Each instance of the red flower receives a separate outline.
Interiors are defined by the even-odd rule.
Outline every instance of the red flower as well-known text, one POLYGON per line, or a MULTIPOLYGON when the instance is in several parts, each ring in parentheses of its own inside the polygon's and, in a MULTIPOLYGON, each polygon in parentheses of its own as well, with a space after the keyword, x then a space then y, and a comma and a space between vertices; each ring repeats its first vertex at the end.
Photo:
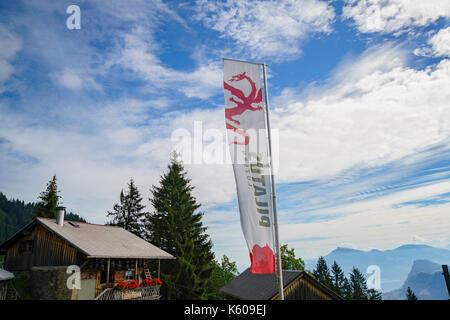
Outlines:
POLYGON ((131 280, 133 281, 128 282, 127 288, 129 289, 133 289, 138 287, 139 286, 139 282, 135 280, 131 280))
POLYGON ((123 281, 119 280, 115 286, 113 287, 118 289, 125 290, 127 288, 128 284, 128 282, 127 281, 123 281))
POLYGON ((150 280, 146 278, 146 279, 143 280, 141 284, 141 286, 145 287, 151 285, 150 280))
POLYGON ((141 283, 135 280, 129 281, 125 281, 119 280, 114 286, 114 288, 119 289, 123 291, 136 288, 140 286, 143 287, 158 285, 162 285, 162 281, 160 279, 156 278, 152 279, 146 279, 148 278, 144 279, 143 279, 141 283))

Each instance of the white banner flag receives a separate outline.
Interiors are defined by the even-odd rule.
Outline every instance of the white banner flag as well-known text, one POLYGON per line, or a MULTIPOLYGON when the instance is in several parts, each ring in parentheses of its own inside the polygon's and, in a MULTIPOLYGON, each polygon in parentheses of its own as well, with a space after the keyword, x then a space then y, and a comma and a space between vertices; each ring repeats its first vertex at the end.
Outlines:
POLYGON ((246 62, 224 59, 223 64, 226 128, 237 189, 241 225, 250 254, 251 265, 250 272, 255 273, 275 273, 275 266, 271 193, 271 189, 268 160, 268 145, 261 86, 260 65, 246 62))

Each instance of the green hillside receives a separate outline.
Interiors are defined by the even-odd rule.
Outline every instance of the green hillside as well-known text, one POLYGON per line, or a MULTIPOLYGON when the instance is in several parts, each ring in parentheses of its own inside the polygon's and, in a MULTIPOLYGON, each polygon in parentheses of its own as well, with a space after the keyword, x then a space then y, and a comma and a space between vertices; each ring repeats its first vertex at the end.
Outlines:
MULTIPOLYGON (((9 199, 0 191, 0 243, 1 243, 8 239, 24 226, 28 223, 31 222, 34 217, 33 210, 34 212, 35 203, 26 203, 22 201, 15 199, 9 199)), ((66 215, 65 219, 68 220, 83 222, 87 221, 77 214, 70 212, 66 215)))
POLYGON ((31 221, 33 217, 33 213, 34 203, 26 203, 22 201, 14 199, 9 200, 4 194, 0 192, 0 243, 6 240, 26 224, 31 221))

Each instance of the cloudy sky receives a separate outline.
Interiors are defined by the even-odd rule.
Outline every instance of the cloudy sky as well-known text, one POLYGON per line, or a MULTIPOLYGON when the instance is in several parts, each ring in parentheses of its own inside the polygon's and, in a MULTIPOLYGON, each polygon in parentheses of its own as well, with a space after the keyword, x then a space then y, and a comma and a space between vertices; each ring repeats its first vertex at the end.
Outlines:
MULTIPOLYGON (((391 249, 406 243, 421 243, 450 249, 450 1, 393 0, 333 1, 309 0, 251 1, 194 1, 190 2, 134 0, 122 1, 75 1, 0 1, 0 191, 10 197, 34 202, 53 174, 57 175, 64 206, 94 223, 102 223, 132 176, 148 204, 149 190, 166 168, 171 150, 178 144, 172 133, 182 130, 193 133, 196 125, 201 125, 202 133, 214 128, 225 135, 224 102, 222 84, 222 56, 268 63, 272 128, 278 131, 279 170, 276 178, 281 242, 289 244, 304 259, 326 254, 338 246, 362 249, 391 249), (68 30, 66 8, 73 3, 81 8, 81 30, 68 30)), ((203 205, 204 219, 218 258, 225 253, 242 268, 249 266, 248 253, 240 227, 234 178, 229 164, 209 164, 201 162, 185 165, 195 189, 194 194, 203 205)), ((206 150, 211 139, 205 134, 202 145, 206 150)))

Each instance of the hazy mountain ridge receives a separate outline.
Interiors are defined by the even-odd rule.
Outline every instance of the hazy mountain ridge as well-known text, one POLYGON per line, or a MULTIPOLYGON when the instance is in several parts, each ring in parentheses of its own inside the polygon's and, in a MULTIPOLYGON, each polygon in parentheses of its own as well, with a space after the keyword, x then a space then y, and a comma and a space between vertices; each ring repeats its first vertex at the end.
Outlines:
POLYGON ((427 260, 415 260, 410 272, 405 282, 401 288, 383 294, 383 300, 405 300, 408 287, 413 291, 419 300, 445 300, 449 298, 447 289, 442 271, 442 266, 431 261, 427 260))
MULTIPOLYGON (((364 273, 370 265, 375 265, 379 266, 381 273, 381 291, 388 292, 402 287, 408 276, 415 260, 428 260, 438 264, 450 264, 450 250, 446 249, 433 247, 426 245, 407 244, 390 250, 378 250, 376 249, 368 251, 338 247, 324 257, 329 267, 335 261, 340 265, 344 272, 348 275, 354 266, 364 273)), ((314 270, 317 259, 305 260, 307 270, 314 270)))

